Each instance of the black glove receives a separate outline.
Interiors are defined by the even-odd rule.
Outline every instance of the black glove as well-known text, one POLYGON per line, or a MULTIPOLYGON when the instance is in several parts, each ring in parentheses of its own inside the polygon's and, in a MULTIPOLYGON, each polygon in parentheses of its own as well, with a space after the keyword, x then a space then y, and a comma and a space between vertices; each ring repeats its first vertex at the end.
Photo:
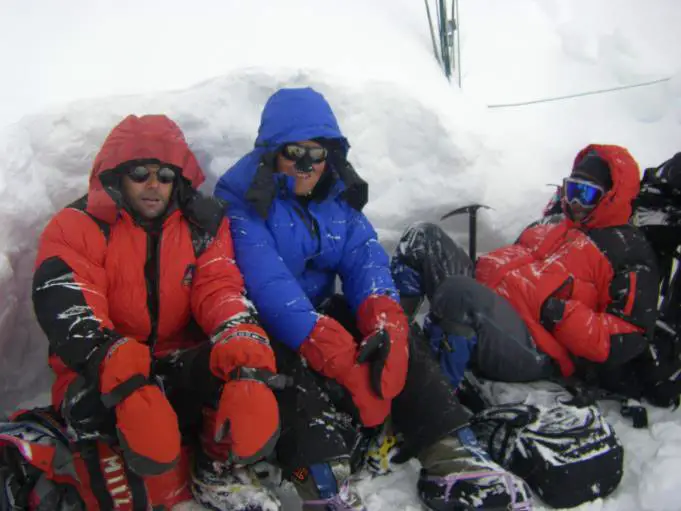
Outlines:
POLYGON ((552 332, 560 321, 563 319, 566 303, 564 300, 551 296, 546 300, 542 306, 540 314, 540 321, 542 325, 547 331, 552 332))
POLYGON ((360 363, 368 362, 370 366, 370 383, 376 395, 383 399, 382 388, 382 373, 387 359, 390 352, 390 339, 389 335, 385 330, 381 329, 374 334, 366 338, 361 344, 358 351, 357 362, 360 363))

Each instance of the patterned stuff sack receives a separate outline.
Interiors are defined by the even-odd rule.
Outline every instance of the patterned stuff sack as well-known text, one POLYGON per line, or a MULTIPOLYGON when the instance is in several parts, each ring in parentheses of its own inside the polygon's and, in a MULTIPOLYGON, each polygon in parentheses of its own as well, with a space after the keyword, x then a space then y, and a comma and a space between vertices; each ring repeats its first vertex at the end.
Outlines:
POLYGON ((526 404, 510 404, 487 408, 473 417, 471 426, 494 460, 506 469, 523 478, 537 495, 548 505, 558 508, 575 507, 585 502, 605 497, 614 491, 620 483, 623 471, 623 448, 614 431, 595 406, 578 407, 568 404, 557 404, 551 408, 526 404))
POLYGON ((113 509, 120 511, 166 510, 183 501, 192 499, 188 487, 187 452, 183 452, 177 467, 168 473, 142 479, 127 469, 115 448, 101 441, 91 441, 77 449, 69 440, 63 422, 50 406, 19 412, 7 421, 0 422, 0 511, 89 511, 113 509))
MULTIPOLYGON (((84 511, 85 507, 75 486, 67 483, 59 483, 54 480, 59 478, 58 470, 53 469, 55 458, 59 460, 69 451, 68 442, 58 423, 46 414, 40 414, 29 418, 27 413, 24 421, 20 420, 16 421, 0 422, 0 511, 20 510, 41 511, 53 510, 58 511, 84 511), (53 478, 48 477, 49 472, 53 478)), ((65 474, 64 482, 70 474, 65 474)), ((72 458, 67 454, 66 459, 72 458)))

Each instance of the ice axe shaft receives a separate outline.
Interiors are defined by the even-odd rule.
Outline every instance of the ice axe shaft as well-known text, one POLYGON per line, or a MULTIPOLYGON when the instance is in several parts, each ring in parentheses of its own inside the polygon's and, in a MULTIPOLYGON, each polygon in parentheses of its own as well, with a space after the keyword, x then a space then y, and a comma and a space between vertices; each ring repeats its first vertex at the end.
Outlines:
POLYGON ((450 217, 465 214, 469 214, 469 257, 474 262, 476 261, 477 223, 477 213, 480 208, 488 209, 492 209, 491 207, 481 204, 472 204, 458 208, 442 216, 440 220, 442 221, 450 217))

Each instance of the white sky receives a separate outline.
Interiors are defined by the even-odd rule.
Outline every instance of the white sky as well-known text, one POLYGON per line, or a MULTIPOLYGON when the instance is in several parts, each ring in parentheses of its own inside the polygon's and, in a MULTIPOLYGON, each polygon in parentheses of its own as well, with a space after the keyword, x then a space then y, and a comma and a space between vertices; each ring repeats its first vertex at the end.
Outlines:
MULTIPOLYGON (((185 88, 238 67, 269 64, 321 67, 318 59, 330 59, 352 69, 358 59, 345 49, 349 38, 356 48, 367 33, 383 33, 382 25, 419 35, 423 47, 430 47, 423 4, 420 0, 279 0, 0 0, 0 128, 45 108, 77 99, 185 88), (328 51, 322 56, 316 51, 321 45, 328 51)), ((662 29, 662 25, 681 27, 681 1, 669 0, 567 0, 561 3, 550 0, 460 0, 464 50, 464 73, 469 90, 489 103, 563 94, 668 76, 681 69, 681 29, 662 29), (558 45, 582 67, 566 66, 564 58, 556 61, 550 47, 558 45), (584 65, 600 66, 606 61, 606 66, 585 80, 584 65), (560 22, 550 28, 545 22, 546 15, 560 22)), ((385 47, 384 56, 394 55, 400 46, 399 39, 366 38, 367 47, 385 47)), ((381 75, 380 59, 363 72, 381 75)))
MULTIPOLYGON (((47 107, 77 99, 185 88, 203 80, 224 74, 231 68, 268 63, 299 65, 331 56, 341 65, 352 57, 343 53, 343 38, 352 36, 359 26, 375 25, 377 30, 397 10, 396 16, 405 27, 422 31, 424 44, 429 44, 423 3, 406 0, 328 0, 312 3, 301 0, 270 1, 250 0, 0 0, 0 60, 3 70, 0 82, 0 127, 18 121, 23 115, 38 112, 47 107), (338 50, 321 57, 314 52, 317 39, 330 37, 337 41, 338 50), (295 11, 299 23, 292 23, 291 11, 295 11), (415 16, 404 15, 405 10, 413 10, 415 16)), ((367 44, 380 45, 381 41, 367 39, 367 44)))

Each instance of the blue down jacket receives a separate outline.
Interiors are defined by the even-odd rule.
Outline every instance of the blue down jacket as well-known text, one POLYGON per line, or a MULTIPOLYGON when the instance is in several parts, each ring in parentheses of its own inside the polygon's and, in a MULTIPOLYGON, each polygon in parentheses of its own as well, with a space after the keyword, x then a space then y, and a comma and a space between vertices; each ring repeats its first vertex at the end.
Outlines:
POLYGON ((307 338, 319 317, 316 308, 335 291, 336 276, 340 276, 345 296, 354 312, 370 294, 386 294, 398 300, 389 269, 388 256, 377 240, 375 231, 361 210, 366 200, 366 184, 358 178, 345 159, 348 147, 330 107, 322 95, 310 88, 280 90, 269 99, 262 113, 260 129, 254 149, 240 160, 223 175, 216 186, 215 195, 228 202, 227 213, 230 220, 237 263, 243 273, 249 298, 254 302, 263 324, 270 335, 295 350, 307 338), (332 139, 336 144, 335 156, 329 158, 326 172, 333 172, 327 195, 306 204, 298 200, 291 191, 292 178, 274 171, 274 157, 284 144, 314 138, 332 139), (364 187, 364 200, 351 200, 351 193, 359 185, 364 187))

